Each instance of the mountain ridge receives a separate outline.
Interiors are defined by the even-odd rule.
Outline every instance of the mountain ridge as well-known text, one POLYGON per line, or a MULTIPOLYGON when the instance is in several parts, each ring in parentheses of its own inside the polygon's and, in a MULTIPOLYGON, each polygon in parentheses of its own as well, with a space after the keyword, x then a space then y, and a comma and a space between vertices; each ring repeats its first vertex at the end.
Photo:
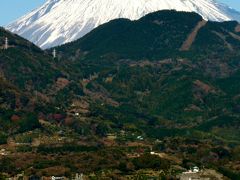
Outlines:
MULTIPOLYGON (((127 19, 119 19, 113 20, 108 23, 101 25, 83 37, 75 41, 56 47, 60 54, 62 51, 69 56, 73 56, 77 53, 71 50, 75 48, 79 50, 79 53, 86 53, 86 56, 99 55, 104 57, 109 55, 110 57, 119 56, 123 58, 143 57, 143 53, 145 53, 144 57, 152 59, 157 58, 157 56, 161 57, 161 55, 167 54, 171 56, 179 54, 184 43, 189 43, 189 36, 196 33, 191 42, 186 50, 191 52, 190 48, 194 47, 195 39, 198 39, 198 35, 208 27, 213 26, 219 30, 221 28, 227 29, 220 33, 214 35, 214 28, 211 32, 208 31, 210 37, 214 36, 215 38, 220 39, 218 43, 224 45, 224 41, 227 44, 223 37, 222 33, 226 34, 229 38, 236 39, 239 33, 236 30, 239 25, 237 21, 219 22, 204 21, 201 16, 196 13, 186 12, 180 12, 173 10, 163 10, 157 12, 151 13, 135 21, 131 21, 127 19), (173 31, 172 37, 169 37, 168 31, 173 31), (183 23, 176 25, 177 21, 181 21, 183 23), (202 26, 198 27, 199 23, 203 23, 202 26), (176 21, 174 21, 172 17, 175 17, 176 21), (139 47, 144 48, 139 51, 139 47)), ((205 44, 205 46, 209 46, 212 42, 206 41, 207 37, 204 36, 202 41, 210 44, 205 44)), ((204 46, 201 50, 207 50, 204 46)))
POLYGON ((55 46, 67 43, 77 39, 83 36, 100 25, 116 18, 126 18, 132 20, 136 20, 149 13, 166 9, 174 9, 180 11, 190 11, 197 12, 204 17, 202 18, 217 21, 240 20, 240 13, 224 5, 213 0, 188 0, 184 1, 176 0, 167 1, 163 0, 152 0, 148 1, 144 0, 127 0, 123 1, 115 0, 103 0, 87 1, 83 0, 79 1, 71 0, 49 0, 39 8, 20 18, 6 27, 9 30, 20 35, 41 47, 44 49, 55 46))

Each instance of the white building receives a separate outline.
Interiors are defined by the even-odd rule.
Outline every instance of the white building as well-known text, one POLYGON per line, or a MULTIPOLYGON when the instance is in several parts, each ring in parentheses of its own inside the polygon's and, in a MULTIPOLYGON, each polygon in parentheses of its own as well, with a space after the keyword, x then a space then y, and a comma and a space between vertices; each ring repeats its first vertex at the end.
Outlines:
POLYGON ((201 170, 196 166, 194 167, 193 167, 192 171, 195 173, 197 173, 201 170))

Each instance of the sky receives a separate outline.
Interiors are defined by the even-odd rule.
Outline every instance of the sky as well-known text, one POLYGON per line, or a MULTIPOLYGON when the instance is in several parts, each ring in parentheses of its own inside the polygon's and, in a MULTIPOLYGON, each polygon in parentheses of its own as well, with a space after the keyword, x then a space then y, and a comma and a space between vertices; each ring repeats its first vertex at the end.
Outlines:
MULTIPOLYGON (((4 26, 15 20, 25 14, 38 7, 43 4, 46 0, 0 0, 0 26, 4 26)), ((240 11, 240 4, 239 0, 219 0, 217 1, 225 3, 227 4, 235 9, 240 11)))
POLYGON ((43 4, 46 0, 0 0, 0 26, 2 26, 6 25, 15 20, 18 18, 43 4))

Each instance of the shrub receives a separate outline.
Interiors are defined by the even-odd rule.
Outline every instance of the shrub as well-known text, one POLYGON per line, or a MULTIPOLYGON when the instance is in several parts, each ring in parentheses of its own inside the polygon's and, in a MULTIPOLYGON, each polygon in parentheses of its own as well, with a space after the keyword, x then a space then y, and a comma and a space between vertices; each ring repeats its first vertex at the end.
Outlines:
POLYGON ((14 170, 12 169, 16 169, 15 165, 13 164, 13 160, 9 158, 5 157, 4 158, 0 160, 0 172, 10 173, 14 170))
POLYGON ((168 169, 170 166, 170 162, 167 160, 163 159, 156 155, 145 154, 137 158, 133 159, 133 163, 137 170, 138 169, 149 169, 147 168, 154 169, 168 169))
POLYGON ((0 134, 0 144, 6 144, 7 142, 7 135, 5 134, 0 134))

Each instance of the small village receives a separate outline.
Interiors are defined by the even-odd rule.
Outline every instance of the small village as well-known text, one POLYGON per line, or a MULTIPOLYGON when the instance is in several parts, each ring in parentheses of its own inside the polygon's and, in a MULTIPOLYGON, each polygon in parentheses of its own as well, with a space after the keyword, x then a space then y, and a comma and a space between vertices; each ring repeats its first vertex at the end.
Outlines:
MULTIPOLYGON (((154 151, 152 143, 146 143, 150 140, 143 135, 135 134, 128 135, 123 130, 118 134, 114 133, 110 133, 106 134, 106 137, 101 140, 105 147, 110 149, 116 147, 120 148, 120 146, 116 144, 119 138, 125 141, 126 145, 121 148, 131 148, 135 149, 135 151, 128 152, 126 155, 128 159, 132 159, 139 158, 147 153, 151 156, 158 157, 161 159, 165 159, 169 161, 175 162, 177 164, 181 164, 181 161, 176 157, 172 155, 168 154, 164 152, 154 151)), ((21 150, 24 156, 29 153, 27 149, 32 149, 31 152, 35 148, 41 147, 41 144, 46 144, 47 143, 52 146, 57 146, 61 145, 65 143, 75 143, 76 139, 71 139, 65 135, 69 133, 57 131, 55 135, 51 136, 48 140, 47 137, 43 138, 32 139, 32 142, 23 141, 22 137, 8 138, 8 145, 2 145, 0 151, 0 159, 15 156, 14 154, 21 150)), ((178 165, 170 171, 177 171, 175 169, 179 169, 175 176, 176 179, 183 180, 212 180, 213 177, 218 177, 219 180, 224 179, 222 175, 218 173, 214 170, 202 167, 192 166, 189 170, 185 170, 178 165)), ((16 175, 12 177, 6 174, 2 174, 2 176, 8 177, 5 179, 12 180, 24 179, 29 180, 55 180, 59 179, 66 180, 87 180, 92 178, 103 177, 107 176, 107 174, 111 172, 106 171, 99 174, 91 173, 84 174, 82 173, 77 173, 71 174, 71 178, 64 176, 56 176, 52 175, 48 176, 41 176, 31 175, 27 175, 23 172, 16 175)), ((144 174, 144 176, 155 179, 161 176, 167 172, 160 170, 146 170, 148 169, 139 171, 139 173, 144 174)), ((156 138, 155 143, 163 143, 161 140, 157 139, 156 138)), ((24 136, 32 136, 33 131, 24 136)), ((55 169, 53 174, 57 174, 58 169, 55 169)), ((133 176, 126 176, 126 178, 131 179, 133 176)), ((87 145, 86 141, 81 143, 87 145)), ((76 140, 79 141, 80 139, 76 140)))
POLYGON ((10 178, 6 178, 6 180, 21 180, 19 179, 24 180, 85 180, 84 176, 83 174, 79 174, 77 173, 74 175, 72 175, 72 178, 60 177, 56 176, 46 177, 30 176, 25 176, 23 171, 21 174, 17 174, 16 176, 10 178))

